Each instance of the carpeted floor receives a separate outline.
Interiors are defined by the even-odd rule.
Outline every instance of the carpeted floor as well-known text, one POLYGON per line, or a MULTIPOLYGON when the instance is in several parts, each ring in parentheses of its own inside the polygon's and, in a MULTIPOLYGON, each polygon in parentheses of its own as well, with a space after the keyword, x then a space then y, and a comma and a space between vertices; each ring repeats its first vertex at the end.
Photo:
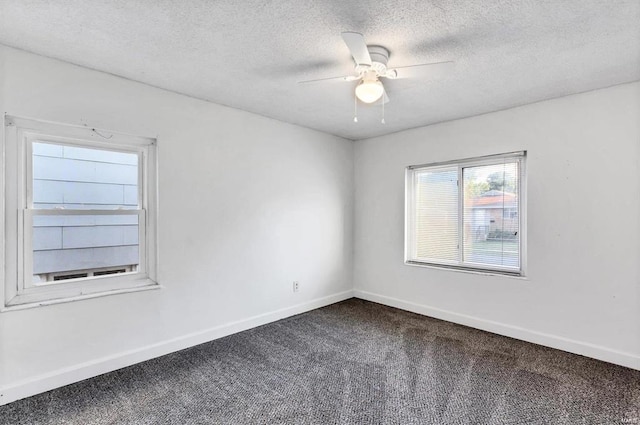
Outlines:
POLYGON ((8 424, 404 424, 640 424, 640 372, 359 300, 352 299, 347 301, 221 339, 0 407, 0 423, 8 424))

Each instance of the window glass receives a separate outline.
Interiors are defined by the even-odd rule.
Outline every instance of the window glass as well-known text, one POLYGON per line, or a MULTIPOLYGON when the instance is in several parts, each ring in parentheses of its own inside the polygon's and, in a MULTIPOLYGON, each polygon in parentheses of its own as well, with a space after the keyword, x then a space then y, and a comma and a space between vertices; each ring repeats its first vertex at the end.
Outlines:
POLYGON ((518 162, 506 162, 501 164, 463 168, 464 192, 464 245, 463 262, 470 263, 519 268, 519 220, 517 215, 518 207, 518 162))
POLYGON ((137 213, 129 215, 34 215, 33 220, 32 246, 33 264, 33 283, 44 283, 62 280, 61 276, 66 279, 87 277, 107 274, 102 272, 113 270, 124 272, 136 271, 139 263, 139 226, 137 213))
POLYGON ((456 167, 440 169, 419 171, 415 173, 415 222, 416 254, 417 258, 445 261, 458 261, 458 212, 457 175, 458 171, 456 167))
POLYGON ((34 209, 138 209, 138 154, 41 142, 34 142, 32 146, 33 192, 32 199, 34 209))
MULTIPOLYGON (((138 216, 132 211, 132 215, 41 214, 32 216, 32 255, 33 283, 49 283, 103 275, 136 271, 139 265, 138 216)), ((138 154, 111 150, 35 141, 32 145, 33 194, 32 198, 33 208, 40 210, 138 210, 138 154)))

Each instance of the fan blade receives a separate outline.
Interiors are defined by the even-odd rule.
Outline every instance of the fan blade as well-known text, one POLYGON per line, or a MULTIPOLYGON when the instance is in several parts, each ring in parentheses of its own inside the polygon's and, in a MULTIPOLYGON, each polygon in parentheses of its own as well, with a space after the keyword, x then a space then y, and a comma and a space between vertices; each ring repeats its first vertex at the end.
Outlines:
POLYGON ((399 67, 395 67, 387 72, 398 71, 395 77, 391 76, 388 78, 403 78, 403 74, 406 74, 401 70, 417 70, 424 67, 425 71, 442 72, 452 69, 454 65, 454 61, 442 61, 444 62, 439 62, 419 64, 412 65, 399 67))
POLYGON ((440 66, 452 67, 454 63, 453 61, 444 61, 440 62, 426 63, 405 66, 399 67, 395 67, 392 69, 402 69, 418 67, 431 66, 442 65, 440 66))
POLYGON ((362 34, 355 32, 342 32, 342 37, 350 52, 353 58, 357 65, 366 65, 371 66, 371 59, 366 43, 362 34))
POLYGON ((351 75, 349 76, 333 77, 318 79, 299 81, 298 84, 303 84, 320 82, 341 81, 354 81, 360 78, 359 76, 353 76, 351 75))

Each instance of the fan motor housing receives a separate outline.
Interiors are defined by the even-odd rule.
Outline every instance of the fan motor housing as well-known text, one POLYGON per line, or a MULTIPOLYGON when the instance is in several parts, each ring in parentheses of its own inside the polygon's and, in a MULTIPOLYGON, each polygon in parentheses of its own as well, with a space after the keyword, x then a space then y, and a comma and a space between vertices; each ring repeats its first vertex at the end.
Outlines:
POLYGON ((381 75, 385 74, 390 54, 388 50, 381 46, 370 45, 372 46, 367 46, 368 51, 371 58, 371 66, 365 65, 359 65, 356 67, 356 71, 361 72, 366 71, 370 69, 375 71, 377 74, 381 75))
POLYGON ((390 55, 388 50, 381 46, 367 46, 372 62, 372 68, 380 74, 384 74, 386 72, 388 60, 390 55))

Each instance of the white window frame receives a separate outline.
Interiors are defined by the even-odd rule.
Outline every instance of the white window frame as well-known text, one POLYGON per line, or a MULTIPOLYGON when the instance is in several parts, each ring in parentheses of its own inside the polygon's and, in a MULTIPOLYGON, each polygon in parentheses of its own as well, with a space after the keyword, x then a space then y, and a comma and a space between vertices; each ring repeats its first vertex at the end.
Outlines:
POLYGON ((112 132, 5 115, 5 125, 3 149, 3 201, 4 243, 1 256, 4 260, 4 285, 0 285, 3 302, 0 312, 120 293, 159 288, 157 277, 157 170, 156 139, 122 134, 112 132), (139 266, 137 271, 115 274, 57 281, 44 284, 34 284, 32 280, 32 219, 37 215, 136 215, 138 219, 139 266), (33 208, 32 147, 34 142, 41 142, 137 154, 138 158, 138 209, 99 209, 85 210, 33 208))
POLYGON ((405 172, 405 245, 404 260, 406 265, 430 267, 462 271, 524 277, 526 270, 526 234, 526 151, 509 153, 427 164, 408 166, 405 172), (519 257, 520 269, 507 267, 473 263, 463 261, 464 231, 464 204, 463 169, 471 167, 502 164, 506 161, 518 163, 519 176, 518 185, 519 257), (427 170, 436 170, 440 168, 452 168, 457 167, 458 197, 458 261, 419 259, 416 253, 415 232, 415 176, 417 171, 427 170))

